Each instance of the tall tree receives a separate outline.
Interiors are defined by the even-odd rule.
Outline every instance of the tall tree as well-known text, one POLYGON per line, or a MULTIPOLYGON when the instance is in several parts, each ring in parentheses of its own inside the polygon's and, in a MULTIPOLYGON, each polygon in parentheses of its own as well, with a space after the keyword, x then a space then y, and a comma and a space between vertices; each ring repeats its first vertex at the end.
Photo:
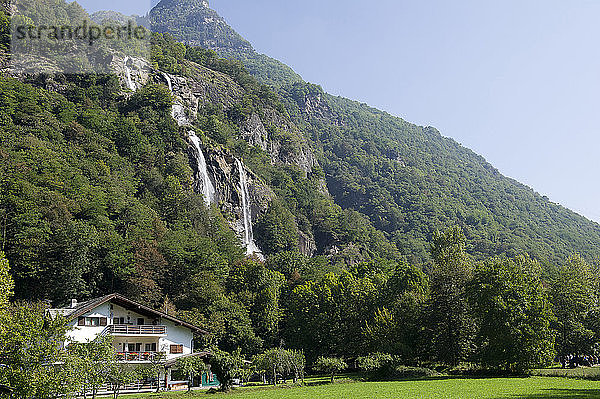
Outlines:
POLYGON ((554 358, 554 334, 549 325, 553 317, 549 299, 540 277, 540 268, 538 263, 524 256, 511 259, 495 258, 479 264, 475 268, 473 280, 467 285, 467 295, 479 324, 476 340, 478 346, 477 359, 485 366, 513 372, 521 372, 529 368, 547 365, 554 358))
POLYGON ((597 277, 592 272, 590 265, 579 255, 575 254, 569 257, 565 264, 560 267, 556 276, 551 285, 551 298, 556 318, 553 326, 557 333, 557 347, 559 355, 563 357, 569 354, 587 354, 592 353, 592 349, 595 339, 595 335, 592 326, 594 314, 598 307, 598 294, 595 290, 597 277))
POLYGON ((428 293, 428 285, 426 276, 419 268, 402 263, 398 265, 379 293, 377 302, 380 308, 373 312, 369 320, 364 324, 363 333, 367 342, 367 346, 370 351, 390 353, 399 356, 405 364, 413 362, 420 356, 418 344, 423 333, 421 322, 422 316, 428 293))
POLYGON ((463 231, 458 227, 453 227, 444 232, 437 231, 434 233, 431 251, 434 263, 430 278, 430 295, 425 313, 426 339, 427 350, 434 359, 450 365, 456 365, 467 358, 472 351, 474 342, 475 325, 466 296, 466 286, 472 277, 472 264, 465 251, 466 240, 463 231))

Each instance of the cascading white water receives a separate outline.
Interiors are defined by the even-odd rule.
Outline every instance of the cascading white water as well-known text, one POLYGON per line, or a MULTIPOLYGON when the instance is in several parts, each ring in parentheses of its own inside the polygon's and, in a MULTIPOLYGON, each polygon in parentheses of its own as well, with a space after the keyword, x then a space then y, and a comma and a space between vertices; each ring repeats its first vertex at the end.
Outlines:
POLYGON ((171 92, 173 91, 172 81, 170 76, 166 73, 163 72, 162 74, 165 79, 167 82, 170 93, 171 92))
POLYGON ((186 126, 190 124, 185 113, 185 110, 184 106, 180 103, 174 103, 172 107, 172 110, 171 115, 177 122, 179 126, 186 126))
POLYGON ((200 140, 197 136, 194 131, 189 131, 188 136, 190 141, 194 147, 197 153, 197 162, 198 172, 200 176, 198 180, 202 185, 201 191, 204 197, 205 203, 209 206, 216 201, 216 191, 214 186, 209 176, 206 160, 201 147, 200 140))
POLYGON ((131 58, 127 56, 124 60, 124 68, 126 73, 126 77, 127 87, 131 90, 135 92, 137 88, 135 84, 132 79, 132 75, 131 70, 127 64, 130 59, 131 58))
POLYGON ((258 254, 258 256, 262 253, 254 241, 251 216, 251 207, 248 189, 247 178, 244 168, 240 160, 236 158, 236 164, 239 171, 240 184, 239 187, 242 201, 243 219, 244 234, 243 239, 243 244, 246 248, 247 255, 258 254))
MULTIPOLYGON (((190 124, 185 113, 185 109, 183 105, 175 100, 172 106, 171 114, 172 118, 176 120, 179 126, 186 126, 190 124)), ((173 86, 171 76, 163 72, 162 74, 166 81, 170 92, 173 93, 173 86)))

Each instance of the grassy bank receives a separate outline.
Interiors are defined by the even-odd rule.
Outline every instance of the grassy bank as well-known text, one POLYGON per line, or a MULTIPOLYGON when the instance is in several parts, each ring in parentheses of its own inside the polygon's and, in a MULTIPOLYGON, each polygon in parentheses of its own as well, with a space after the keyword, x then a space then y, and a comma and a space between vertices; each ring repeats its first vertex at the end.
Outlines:
POLYGON ((600 368, 596 367, 577 367, 579 368, 569 369, 556 368, 552 369, 540 369, 534 370, 530 373, 534 376, 551 377, 579 378, 598 380, 600 380, 600 368))
MULTIPOLYGON (((380 382, 374 383, 366 382, 326 384, 292 388, 282 388, 250 387, 239 389, 227 394, 216 394, 217 397, 229 397, 244 399, 276 399, 321 398, 335 399, 340 398, 370 399, 375 398, 432 399, 490 399, 513 398, 536 399, 587 399, 600 398, 600 383, 592 381, 561 378, 537 377, 529 378, 488 378, 484 379, 470 378, 446 378, 396 382, 380 382)), ((206 397, 206 393, 199 391, 189 393, 171 393, 128 396, 127 399, 177 399, 206 397)))

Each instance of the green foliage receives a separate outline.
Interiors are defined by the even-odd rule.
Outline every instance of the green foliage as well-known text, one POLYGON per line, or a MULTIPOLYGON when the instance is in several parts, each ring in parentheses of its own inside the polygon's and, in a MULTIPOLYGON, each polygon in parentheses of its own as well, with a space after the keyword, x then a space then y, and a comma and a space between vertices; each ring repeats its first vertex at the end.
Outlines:
POLYGON ((0 51, 4 50, 8 50, 10 43, 10 30, 11 22, 9 17, 4 10, 0 10, 0 51))
POLYGON ((424 346, 435 359, 451 366, 455 366, 469 358, 474 346, 475 323, 466 296, 466 286, 472 277, 472 266, 465 252, 465 237, 460 228, 452 228, 442 233, 438 231, 434 233, 432 247, 432 256, 434 263, 430 276, 430 295, 426 310, 424 346))
POLYGON ((401 357, 405 363, 412 363, 420 356, 419 344, 422 338, 423 330, 422 320, 424 307, 427 299, 428 291, 428 285, 426 277, 418 268, 400 264, 385 282, 378 301, 380 307, 370 315, 364 325, 362 332, 368 351, 390 353, 401 357))
POLYGON ((192 390, 191 389, 192 382, 196 376, 201 375, 205 372, 209 370, 209 368, 200 357, 196 356, 188 356, 177 360, 176 366, 184 375, 189 376, 188 391, 192 390))
POLYGON ((518 257, 514 259, 491 259, 476 266, 474 276, 467 289, 469 299, 479 326, 477 335, 478 349, 477 357, 484 365, 518 373, 530 368, 549 365, 554 356, 554 335, 549 326, 553 316, 546 291, 540 279, 539 264, 526 257, 518 257))
POLYGON ((117 399, 122 389, 127 385, 134 382, 142 377, 142 370, 136 366, 131 364, 116 362, 108 363, 108 368, 106 372, 106 381, 108 382, 110 389, 113 393, 113 398, 117 399))
POLYGON ((257 222, 254 230, 256 234, 258 244, 265 254, 273 254, 284 251, 291 251, 298 247, 298 228, 293 214, 279 202, 273 202, 268 210, 257 222))
POLYGON ((598 275, 593 272, 589 264, 578 255, 573 255, 559 268, 551 286, 550 295, 556 320, 552 325, 557 334, 557 351, 562 357, 571 354, 593 353, 593 347, 597 340, 595 333, 594 317, 598 306, 598 292, 594 290, 597 286, 598 275))
POLYGON ((71 378, 77 384, 72 388, 73 392, 81 392, 85 397, 89 391, 94 399, 98 391, 105 382, 113 364, 116 362, 112 337, 105 336, 97 339, 91 342, 83 343, 73 342, 68 345, 68 356, 66 364, 67 369, 71 378))
POLYGON ((256 371, 262 374, 271 376, 272 385, 277 385, 278 376, 282 376, 284 380, 292 375, 295 382, 304 376, 305 360, 304 354, 301 351, 287 350, 279 348, 275 348, 266 351, 258 355, 254 356, 252 363, 256 371))
POLYGON ((226 392, 230 390, 233 384, 233 380, 236 376, 236 372, 243 367, 244 360, 239 350, 229 353, 216 348, 213 348, 208 358, 208 362, 212 370, 221 384, 220 390, 226 392))
POLYGON ((410 367, 402 365, 401 360, 397 357, 383 353, 375 353, 357 358, 357 364, 360 370, 366 373, 367 379, 379 381, 412 378, 419 378, 435 376, 435 372, 429 369, 421 367, 410 367))
POLYGON ((287 308, 288 316, 283 332, 287 342, 295 348, 305 350, 309 359, 315 360, 319 355, 332 354, 359 354, 364 346, 362 336, 361 327, 375 305, 377 296, 377 284, 369 278, 358 278, 345 271, 338 275, 330 273, 325 276, 319 281, 309 281, 296 287, 291 294, 287 308), (348 346, 347 342, 354 342, 348 346))
POLYGON ((52 319, 46 314, 45 307, 42 303, 24 303, 20 304, 11 304, 7 312, 0 312, 0 363, 6 366, 0 368, 0 384, 11 387, 16 397, 26 397, 51 398, 70 393, 74 387, 65 367, 61 365, 68 358, 62 347, 66 327, 63 319, 52 319))
POLYGON ((13 294, 14 282, 10 273, 9 261, 5 257, 4 253, 0 251, 0 312, 4 311, 8 305, 10 299, 13 294))
POLYGON ((346 369, 348 366, 346 362, 342 358, 332 357, 319 357, 313 366, 317 370, 331 375, 331 383, 335 382, 334 381, 335 375, 346 369))

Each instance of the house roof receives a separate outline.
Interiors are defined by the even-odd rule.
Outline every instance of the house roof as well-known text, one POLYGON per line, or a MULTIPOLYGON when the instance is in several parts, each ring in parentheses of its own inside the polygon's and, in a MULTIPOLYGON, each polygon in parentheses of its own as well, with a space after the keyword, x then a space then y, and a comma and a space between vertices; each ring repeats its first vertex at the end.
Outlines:
POLYGON ((107 302, 110 302, 128 309, 134 310, 140 314, 151 317, 159 317, 170 321, 176 324, 190 329, 197 333, 204 334, 208 334, 208 332, 196 326, 177 318, 162 312, 158 311, 139 303, 129 299, 117 293, 113 293, 102 297, 89 300, 84 302, 78 303, 75 308, 51 309, 50 311, 55 314, 59 314, 71 320, 79 317, 91 311, 97 307, 107 302))

